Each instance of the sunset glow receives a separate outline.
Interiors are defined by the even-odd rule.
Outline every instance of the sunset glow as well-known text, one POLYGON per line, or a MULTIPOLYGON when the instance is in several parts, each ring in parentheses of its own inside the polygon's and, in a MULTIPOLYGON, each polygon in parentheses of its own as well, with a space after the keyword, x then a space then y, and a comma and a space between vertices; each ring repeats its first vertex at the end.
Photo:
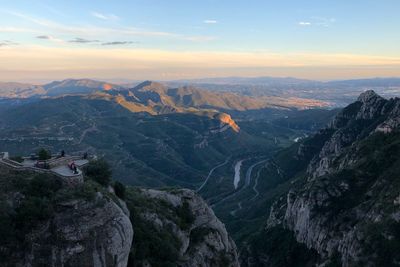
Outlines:
POLYGON ((169 80, 173 79, 239 75, 250 76, 291 76, 321 80, 378 76, 398 76, 400 72, 400 54, 396 45, 400 37, 391 33, 400 20, 394 13, 399 4, 395 1, 385 1, 385 5, 365 0, 362 5, 339 0, 332 9, 316 0, 307 7, 293 1, 285 1, 281 4, 257 1, 258 10, 246 5, 243 1, 205 1, 202 5, 177 1, 162 3, 135 1, 118 5, 111 5, 106 1, 95 1, 96 5, 83 4, 78 7, 71 1, 40 1, 35 6, 26 6, 24 1, 2 3, 0 22, 0 80, 14 80, 37 81, 75 77, 118 79, 152 79, 169 80), (273 10, 281 10, 287 7, 284 15, 277 17, 273 10), (380 16, 393 16, 393 20, 379 21, 380 16), (374 23, 367 18, 373 14, 376 18, 374 23), (142 13, 155 15, 149 18, 142 13), (233 15, 240 10, 237 16, 233 15))

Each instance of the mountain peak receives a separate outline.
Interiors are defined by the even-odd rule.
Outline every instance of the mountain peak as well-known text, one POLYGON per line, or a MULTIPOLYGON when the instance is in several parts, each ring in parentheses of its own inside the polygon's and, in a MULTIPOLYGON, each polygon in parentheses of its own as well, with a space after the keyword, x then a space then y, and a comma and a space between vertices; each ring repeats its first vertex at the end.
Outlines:
POLYGON ((137 85, 134 89, 143 89, 147 88, 156 89, 162 89, 167 87, 163 84, 158 82, 147 80, 137 85))
POLYGON ((362 93, 361 93, 357 100, 363 103, 368 103, 376 101, 378 99, 383 99, 382 97, 377 94, 374 90, 368 90, 362 93))

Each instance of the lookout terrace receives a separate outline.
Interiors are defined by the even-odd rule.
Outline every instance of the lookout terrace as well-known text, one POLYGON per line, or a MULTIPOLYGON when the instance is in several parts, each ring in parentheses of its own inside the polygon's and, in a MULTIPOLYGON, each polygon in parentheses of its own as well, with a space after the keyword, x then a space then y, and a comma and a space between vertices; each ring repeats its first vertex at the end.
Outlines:
POLYGON ((27 171, 33 171, 39 173, 50 173, 55 175, 62 179, 63 182, 70 185, 75 185, 83 182, 83 177, 81 168, 88 164, 87 154, 80 156, 65 155, 62 151, 61 156, 51 157, 45 160, 40 160, 36 155, 32 155, 28 157, 12 158, 10 157, 8 152, 0 152, 0 164, 6 167, 11 168, 15 170, 27 171))

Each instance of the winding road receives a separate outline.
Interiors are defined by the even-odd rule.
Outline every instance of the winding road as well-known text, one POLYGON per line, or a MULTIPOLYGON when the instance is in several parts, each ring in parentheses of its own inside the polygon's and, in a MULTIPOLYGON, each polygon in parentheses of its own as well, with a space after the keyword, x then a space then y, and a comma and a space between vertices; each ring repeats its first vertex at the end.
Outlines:
POLYGON ((64 128, 69 127, 75 127, 76 125, 76 123, 74 123, 70 124, 64 125, 59 128, 59 134, 61 135, 65 135, 64 130, 64 128))
POLYGON ((202 185, 195 191, 198 192, 203 189, 205 185, 206 185, 212 174, 215 170, 225 165, 229 162, 230 157, 229 157, 225 160, 226 161, 218 165, 211 169, 206 179, 202 185))
POLYGON ((259 191, 257 190, 258 182, 260 174, 260 173, 262 169, 259 169, 256 176, 255 182, 252 188, 255 193, 255 195, 249 200, 252 201, 255 199, 259 196, 259 191))
POLYGON ((85 129, 82 133, 78 142, 78 144, 81 144, 84 139, 86 136, 88 132, 93 132, 98 131, 98 130, 95 123, 89 128, 85 129))
MULTIPOLYGON (((250 186, 253 169, 258 165, 263 163, 267 161, 267 159, 264 159, 253 164, 247 169, 245 178, 245 182, 242 188, 241 188, 237 191, 229 195, 217 202, 212 205, 213 206, 214 206, 223 202, 237 195, 250 186)), ((238 202, 238 208, 230 212, 232 214, 231 215, 235 216, 238 211, 242 209, 242 205, 243 201, 239 201, 241 202, 238 202)), ((259 173, 258 171, 256 181, 257 179, 257 184, 256 183, 252 188, 258 197, 259 193, 256 188, 256 187, 258 183, 258 179, 259 173)), ((254 197, 249 200, 251 200, 255 199, 255 197, 254 197)))

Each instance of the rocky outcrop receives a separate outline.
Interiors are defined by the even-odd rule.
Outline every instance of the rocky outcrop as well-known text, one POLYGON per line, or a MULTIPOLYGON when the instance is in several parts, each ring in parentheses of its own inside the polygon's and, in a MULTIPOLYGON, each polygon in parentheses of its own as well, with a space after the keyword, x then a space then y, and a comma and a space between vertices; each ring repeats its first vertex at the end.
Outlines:
MULTIPOLYGON (((150 208, 142 209, 140 217, 148 225, 152 225, 158 232, 168 228, 172 235, 179 240, 178 255, 175 264, 179 266, 239 266, 237 253, 235 244, 229 236, 224 226, 218 219, 210 207, 205 203, 203 199, 194 192, 186 189, 164 191, 150 190, 141 190, 140 193, 148 202, 153 202, 155 206, 162 206, 164 212, 157 212, 150 208)), ((151 265, 151 261, 148 257, 147 259, 136 259, 136 263, 140 266, 151 265)))
POLYGON ((129 219, 129 214, 124 213, 122 209, 113 201, 98 193, 96 197, 95 201, 77 200, 73 200, 66 202, 60 204, 57 211, 52 219, 44 223, 38 229, 31 233, 29 238, 31 243, 29 251, 24 257, 23 266, 37 266, 44 262, 47 266, 95 266, 104 267, 108 266, 123 267, 127 266, 128 259, 133 237, 133 232, 132 225, 129 219))
MULTIPOLYGON (((325 175, 337 170, 336 166, 333 166, 333 162, 344 150, 355 142, 363 139, 375 131, 380 131, 389 132, 386 128, 389 125, 397 125, 393 122, 399 119, 394 103, 400 104, 400 100, 395 99, 387 100, 377 95, 374 91, 370 90, 361 94, 356 102, 343 109, 333 120, 328 127, 334 132, 331 138, 325 143, 318 156, 313 159, 310 164, 307 171, 312 178, 325 175)), ((341 168, 346 167, 342 164, 341 168)))
POLYGON ((221 114, 216 115, 216 118, 220 121, 222 125, 229 125, 235 132, 239 132, 240 130, 240 128, 236 123, 231 117, 229 114, 223 113, 219 113, 221 114))
MULTIPOLYGON (((345 266, 361 265, 366 266, 388 266, 397 263, 397 253, 392 254, 390 248, 395 247, 400 243, 400 237, 393 228, 398 227, 397 215, 400 211, 396 201, 400 191, 393 185, 398 184, 398 158, 400 149, 397 143, 400 137, 398 125, 400 99, 387 100, 377 95, 372 91, 367 91, 360 96, 357 101, 340 112, 326 130, 332 131, 332 135, 315 155, 308 165, 306 174, 301 176, 288 192, 286 198, 276 202, 272 207, 268 223, 268 228, 280 226, 293 232, 297 241, 318 252, 321 257, 321 264, 327 264, 335 259, 345 266)), ((313 139, 318 139, 319 132, 313 139)))
POLYGON ((111 191, 90 180, 73 187, 64 185, 57 176, 50 174, 16 170, 0 165, 0 230, 0 266, 34 267, 39 266, 69 267, 84 266, 107 267, 127 267, 128 260, 133 238, 133 229, 125 203, 121 200, 111 191))
POLYGON ((89 179, 75 187, 67 187, 53 175, 17 171, 0 165, 0 237, 0 258, 1 266, 33 267, 38 266, 70 267, 81 266, 109 267, 144 266, 230 266, 234 267, 239 266, 237 253, 235 244, 229 236, 224 226, 217 218, 209 206, 194 191, 183 189, 173 189, 165 191, 128 187, 126 191, 119 187, 118 195, 125 196, 125 201, 118 198, 114 189, 110 186, 106 188, 89 179), (136 235, 133 241, 134 230, 136 235))

